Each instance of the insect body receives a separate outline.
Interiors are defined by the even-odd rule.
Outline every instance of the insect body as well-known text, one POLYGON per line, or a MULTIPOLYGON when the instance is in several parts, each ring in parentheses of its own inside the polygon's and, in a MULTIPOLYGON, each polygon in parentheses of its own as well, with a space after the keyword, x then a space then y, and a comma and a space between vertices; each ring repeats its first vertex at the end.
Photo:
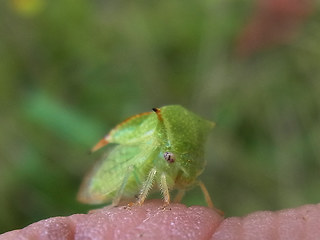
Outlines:
POLYGON ((142 204, 150 191, 160 190, 164 198, 165 204, 169 204, 170 200, 169 190, 178 189, 177 201, 181 200, 184 191, 194 185, 199 184, 205 195, 208 205, 213 207, 209 196, 204 186, 197 178, 203 170, 205 165, 204 156, 204 145, 208 134, 214 125, 214 123, 206 120, 178 105, 173 105, 160 108, 154 108, 152 112, 141 113, 130 118, 119 124, 108 133, 91 151, 95 151, 107 144, 112 143, 116 144, 106 158, 96 166, 83 183, 78 196, 79 200, 86 203, 102 203, 113 199, 113 205, 118 205, 121 199, 131 199, 138 195, 137 203, 142 204))

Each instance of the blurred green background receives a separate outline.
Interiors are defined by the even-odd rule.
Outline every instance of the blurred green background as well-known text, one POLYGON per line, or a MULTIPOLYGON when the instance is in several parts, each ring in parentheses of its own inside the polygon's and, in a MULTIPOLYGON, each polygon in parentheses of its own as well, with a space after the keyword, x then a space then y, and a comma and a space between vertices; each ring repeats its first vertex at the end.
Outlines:
MULTIPOLYGON (((83 213, 94 207, 78 203, 75 198, 82 178, 102 153, 88 155, 88 150, 113 126, 131 115, 169 104, 180 104, 217 124, 208 143, 207 156, 208 165, 201 178, 207 186, 216 206, 224 211, 227 216, 240 216, 256 210, 274 210, 319 202, 320 198, 320 100, 320 19, 319 4, 315 3, 304 13, 293 15, 283 10, 274 17, 275 21, 263 28, 264 19, 255 1, 245 0, 215 1, 202 0, 198 1, 161 1, 17 0, 0 2, 0 226, 0 233, 25 226, 35 221, 53 216, 83 213), (266 31, 261 38, 250 37, 245 30, 250 22, 258 24, 255 31, 266 31), (255 45, 250 43, 252 39, 259 42, 255 45)), ((188 204, 205 204, 199 188, 189 192, 183 201, 188 204)))

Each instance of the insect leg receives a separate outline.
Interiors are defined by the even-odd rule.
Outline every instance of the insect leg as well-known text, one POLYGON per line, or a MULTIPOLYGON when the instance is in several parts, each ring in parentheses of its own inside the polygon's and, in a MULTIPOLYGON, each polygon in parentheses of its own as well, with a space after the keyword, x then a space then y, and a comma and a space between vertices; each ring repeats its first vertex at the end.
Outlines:
POLYGON ((156 172, 157 172, 155 168, 152 168, 149 173, 147 178, 143 185, 142 189, 141 189, 139 197, 137 201, 137 204, 142 205, 146 198, 149 191, 152 187, 153 182, 156 172))
POLYGON ((207 190, 205 186, 202 181, 199 181, 198 183, 204 195, 205 199, 206 202, 209 208, 213 209, 214 207, 213 203, 207 190))
POLYGON ((120 201, 124 190, 128 181, 128 179, 130 176, 133 170, 133 166, 129 166, 125 175, 122 181, 121 185, 116 194, 115 197, 112 202, 112 206, 116 206, 118 205, 120 201))
POLYGON ((220 210, 216 208, 215 207, 206 188, 202 181, 199 181, 198 184, 200 187, 204 195, 206 203, 207 203, 208 207, 215 210, 216 211, 222 216, 224 215, 223 211, 220 210))
POLYGON ((178 203, 181 202, 181 201, 184 196, 186 191, 183 189, 179 189, 178 192, 175 197, 173 201, 174 203, 178 203))
POLYGON ((165 173, 162 173, 161 176, 160 183, 160 187, 162 194, 164 198, 165 206, 168 205, 169 205, 170 201, 170 195, 169 190, 167 184, 166 177, 165 173))

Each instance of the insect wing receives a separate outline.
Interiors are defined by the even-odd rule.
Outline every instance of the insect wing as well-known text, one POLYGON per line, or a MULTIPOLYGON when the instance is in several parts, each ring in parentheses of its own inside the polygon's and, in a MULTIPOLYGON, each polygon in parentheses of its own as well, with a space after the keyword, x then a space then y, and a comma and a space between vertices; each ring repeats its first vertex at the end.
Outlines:
POLYGON ((138 114, 131 117, 122 122, 115 127, 102 139, 90 150, 93 152, 101 148, 109 143, 127 144, 131 144, 138 143, 149 137, 153 135, 157 124, 157 118, 155 114, 151 114, 154 112, 147 112, 138 114))
POLYGON ((154 132, 155 128, 157 124, 157 119, 156 115, 152 112, 145 112, 131 117, 119 124, 114 128, 109 133, 106 138, 110 143, 129 144, 141 142, 142 140, 151 136, 154 132))
POLYGON ((143 178, 143 170, 141 173, 142 165, 144 169, 148 164, 149 156, 147 153, 151 151, 151 144, 136 144, 132 145, 116 145, 113 150, 98 163, 84 180, 80 189, 78 196, 78 200, 84 203, 89 203, 94 204, 103 203, 108 201, 115 197, 116 193, 127 176, 126 188, 125 186, 124 196, 127 197, 133 196, 139 192, 140 185, 136 178, 143 178))

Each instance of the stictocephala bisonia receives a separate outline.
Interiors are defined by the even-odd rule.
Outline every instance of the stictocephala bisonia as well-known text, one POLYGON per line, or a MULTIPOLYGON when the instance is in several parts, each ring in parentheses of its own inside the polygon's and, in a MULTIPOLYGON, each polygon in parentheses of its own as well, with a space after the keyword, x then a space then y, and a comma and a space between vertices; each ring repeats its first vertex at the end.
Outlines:
POLYGON ((163 196, 165 205, 170 204, 170 190, 178 189, 178 193, 174 201, 179 202, 183 197, 185 190, 195 185, 199 185, 203 192, 207 203, 209 207, 214 208, 209 195, 203 183, 197 179, 204 169, 205 165, 204 154, 204 146, 208 135, 215 124, 200 117, 179 105, 172 105, 152 109, 153 111, 139 114, 131 117, 116 126, 101 140, 92 148, 93 152, 110 143, 116 144, 106 157, 100 161, 83 181, 78 197, 81 202, 93 204, 103 203, 113 199, 113 205, 118 205, 121 199, 132 199, 137 198, 136 204, 142 205, 150 191, 160 190, 163 196))

